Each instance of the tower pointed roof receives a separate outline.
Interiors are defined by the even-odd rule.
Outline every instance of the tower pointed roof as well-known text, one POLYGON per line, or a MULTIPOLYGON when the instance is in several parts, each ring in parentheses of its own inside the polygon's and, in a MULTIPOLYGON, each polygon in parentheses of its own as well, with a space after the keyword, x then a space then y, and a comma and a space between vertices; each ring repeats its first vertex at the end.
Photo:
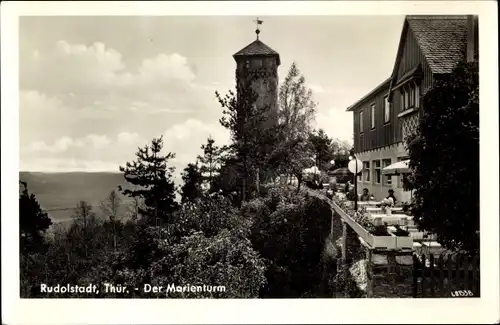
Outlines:
POLYGON ((277 64, 280 65, 280 60, 279 53, 275 51, 261 41, 257 39, 233 55, 234 59, 237 60, 237 58, 241 57, 250 56, 275 56, 277 59, 277 64))

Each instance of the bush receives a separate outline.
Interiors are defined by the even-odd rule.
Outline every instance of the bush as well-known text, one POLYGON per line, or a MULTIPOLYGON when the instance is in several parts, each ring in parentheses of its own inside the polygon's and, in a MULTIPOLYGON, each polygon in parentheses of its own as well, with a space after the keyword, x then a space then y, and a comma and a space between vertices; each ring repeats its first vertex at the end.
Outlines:
POLYGON ((412 206, 411 210, 419 227, 437 235, 439 242, 448 249, 465 250, 474 254, 479 248, 479 80, 478 61, 471 63, 460 63, 449 76, 437 80, 423 98, 424 111, 416 134, 406 139, 412 172, 405 183, 405 187, 414 189, 412 206))
POLYGON ((300 297, 319 285, 322 277, 320 264, 325 240, 330 232, 331 212, 329 204, 318 198, 309 196, 304 192, 297 193, 293 190, 283 188, 270 190, 268 196, 261 200, 255 200, 243 207, 242 212, 253 219, 251 241, 256 250, 260 252, 267 262, 267 270, 266 274, 268 285, 261 292, 262 297, 300 297))

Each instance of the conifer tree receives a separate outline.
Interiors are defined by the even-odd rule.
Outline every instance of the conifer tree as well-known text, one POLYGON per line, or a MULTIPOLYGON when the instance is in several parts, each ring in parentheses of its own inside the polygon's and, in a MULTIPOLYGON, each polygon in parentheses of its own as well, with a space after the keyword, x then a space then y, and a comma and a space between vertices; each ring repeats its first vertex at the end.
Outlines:
POLYGON ((27 183, 21 181, 22 188, 19 199, 19 219, 20 225, 19 229, 20 233, 20 252, 24 254, 39 252, 45 248, 44 232, 53 224, 46 212, 42 211, 41 207, 34 194, 28 193, 27 183))
POLYGON ((219 147, 215 145, 215 141, 210 135, 207 140, 207 143, 202 145, 201 148, 203 151, 203 156, 199 155, 197 158, 201 165, 200 170, 202 176, 204 180, 208 185, 211 190, 213 184, 214 178, 218 173, 221 165, 223 148, 219 147))
POLYGON ((120 171, 124 173, 124 177, 130 184, 134 185, 132 189, 124 189, 120 187, 124 195, 132 197, 139 197, 143 199, 144 206, 139 207, 139 213, 147 219, 148 223, 154 224, 158 221, 168 223, 173 212, 178 208, 178 204, 175 200, 176 188, 173 179, 173 174, 175 171, 175 167, 168 166, 169 160, 175 158, 175 154, 170 152, 165 155, 161 153, 163 146, 163 138, 159 137, 152 140, 151 144, 138 149, 136 155, 137 159, 132 162, 127 162, 125 166, 120 166, 120 171))
POLYGON ((264 165, 264 154, 262 150, 266 145, 270 130, 263 129, 263 126, 268 117, 269 107, 256 105, 258 95, 250 85, 254 79, 251 77, 245 82, 237 83, 237 94, 231 91, 224 97, 217 92, 216 95, 223 109, 223 116, 220 120, 220 124, 230 131, 232 143, 228 148, 229 154, 234 156, 233 162, 237 163, 241 180, 242 201, 245 201, 247 197, 247 189, 249 180, 255 179, 256 173, 260 166, 264 165))
POLYGON ((194 163, 190 163, 185 167, 182 175, 182 179, 185 183, 182 185, 180 193, 182 197, 181 200, 182 203, 191 202, 202 195, 202 190, 201 186, 203 181, 202 174, 198 165, 198 162, 194 163))

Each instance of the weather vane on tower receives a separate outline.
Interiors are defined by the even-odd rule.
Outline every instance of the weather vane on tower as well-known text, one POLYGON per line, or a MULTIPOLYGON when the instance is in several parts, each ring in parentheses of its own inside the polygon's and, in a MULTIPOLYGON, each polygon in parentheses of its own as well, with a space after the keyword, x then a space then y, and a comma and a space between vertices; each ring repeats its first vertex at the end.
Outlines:
POLYGON ((253 21, 256 23, 256 30, 255 32, 257 36, 257 40, 259 40, 259 33, 260 35, 259 24, 260 26, 263 22, 263 20, 260 20, 257 16, 257 19, 253 21))

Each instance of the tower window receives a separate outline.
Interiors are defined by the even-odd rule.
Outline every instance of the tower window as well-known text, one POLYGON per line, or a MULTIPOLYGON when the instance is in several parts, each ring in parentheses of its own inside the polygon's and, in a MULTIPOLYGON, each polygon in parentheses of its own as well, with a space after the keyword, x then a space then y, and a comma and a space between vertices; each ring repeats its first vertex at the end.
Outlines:
POLYGON ((253 67, 256 68, 261 68, 263 65, 263 63, 262 59, 255 59, 253 63, 253 67))

